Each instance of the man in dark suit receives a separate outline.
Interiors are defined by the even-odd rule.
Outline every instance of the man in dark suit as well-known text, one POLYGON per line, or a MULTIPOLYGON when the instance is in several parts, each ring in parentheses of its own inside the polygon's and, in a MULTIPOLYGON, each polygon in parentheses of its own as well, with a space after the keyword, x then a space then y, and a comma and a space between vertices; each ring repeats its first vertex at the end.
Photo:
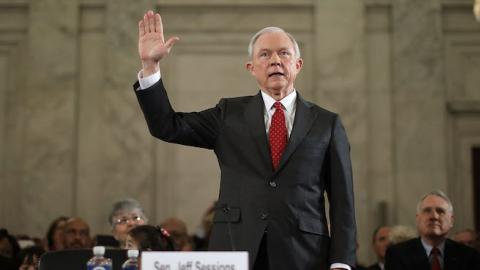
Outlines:
POLYGON ((385 267, 386 270, 457 270, 480 269, 480 255, 476 250, 446 238, 453 225, 453 207, 448 197, 442 191, 435 191, 425 195, 420 201, 417 208, 416 224, 420 237, 397 244, 392 246, 387 249, 385 267))
POLYGON ((246 65, 247 70, 255 77, 261 90, 257 95, 220 100, 216 107, 193 113, 179 113, 174 111, 169 101, 161 79, 159 61, 168 54, 178 37, 173 37, 165 41, 163 35, 163 27, 160 15, 149 11, 139 23, 139 52, 142 64, 139 80, 134 87, 149 128, 152 135, 164 141, 214 150, 221 169, 220 195, 215 208, 214 222, 209 245, 209 250, 240 250, 249 252, 250 268, 261 270, 294 270, 350 269, 355 263, 355 240, 356 232, 351 164, 347 136, 338 116, 303 99, 295 90, 293 84, 303 64, 297 44, 292 36, 279 28, 271 27, 263 29, 252 38, 249 47, 250 60, 246 65), (328 228, 325 210, 325 192, 330 202, 330 233, 328 228))
POLYGON ((377 262, 374 264, 368 267, 368 270, 384 270, 385 256, 386 250, 389 244, 389 237, 390 227, 386 226, 381 226, 374 230, 372 241, 372 246, 377 257, 377 262))

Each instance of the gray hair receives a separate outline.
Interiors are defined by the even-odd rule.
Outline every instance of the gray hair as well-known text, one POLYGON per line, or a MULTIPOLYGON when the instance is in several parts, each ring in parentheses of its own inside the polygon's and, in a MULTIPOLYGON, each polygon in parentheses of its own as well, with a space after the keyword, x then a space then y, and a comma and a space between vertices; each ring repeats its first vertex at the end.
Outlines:
POLYGON ((401 225, 397 225, 392 227, 391 228, 388 237, 390 244, 391 245, 398 244, 417 237, 417 231, 414 229, 408 226, 401 225))
POLYGON ((439 197, 443 199, 447 202, 448 206, 447 212, 448 211, 452 213, 453 211, 453 206, 450 200, 444 192, 440 190, 435 190, 423 195, 419 202, 417 204, 417 213, 419 213, 421 211, 420 206, 421 208, 421 203, 429 196, 435 196, 439 197))
POLYGON ((136 210, 139 210, 142 219, 147 220, 146 216, 142 207, 138 201, 134 199, 130 198, 126 198, 118 201, 114 203, 111 211, 109 217, 109 221, 110 225, 114 226, 114 222, 113 220, 115 216, 122 212, 128 211, 128 212, 136 210))
POLYGON ((248 54, 251 59, 253 56, 253 48, 256 42, 260 36, 266 33, 281 32, 286 34, 292 42, 294 46, 295 54, 296 57, 299 58, 301 57, 300 50, 297 42, 293 36, 292 35, 281 28, 272 26, 270 27, 266 27, 257 32, 251 39, 248 46, 248 54))

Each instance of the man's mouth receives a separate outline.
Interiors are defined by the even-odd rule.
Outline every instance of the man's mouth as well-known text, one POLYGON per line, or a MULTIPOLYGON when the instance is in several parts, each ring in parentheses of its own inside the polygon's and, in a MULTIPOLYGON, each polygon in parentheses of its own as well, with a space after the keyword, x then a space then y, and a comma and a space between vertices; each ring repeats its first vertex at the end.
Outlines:
POLYGON ((280 76, 284 76, 284 74, 280 72, 275 72, 271 73, 267 76, 269 77, 280 76))

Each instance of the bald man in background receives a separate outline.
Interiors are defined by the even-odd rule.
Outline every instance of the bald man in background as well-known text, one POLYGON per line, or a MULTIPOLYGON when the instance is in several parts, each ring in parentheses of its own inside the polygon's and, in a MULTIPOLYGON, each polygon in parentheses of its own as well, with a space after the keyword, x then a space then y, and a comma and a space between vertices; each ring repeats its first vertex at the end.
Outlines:
POLYGON ((92 243, 92 239, 90 235, 90 228, 87 222, 82 219, 78 217, 68 219, 66 223, 64 229, 64 249, 74 249, 91 248, 92 243))

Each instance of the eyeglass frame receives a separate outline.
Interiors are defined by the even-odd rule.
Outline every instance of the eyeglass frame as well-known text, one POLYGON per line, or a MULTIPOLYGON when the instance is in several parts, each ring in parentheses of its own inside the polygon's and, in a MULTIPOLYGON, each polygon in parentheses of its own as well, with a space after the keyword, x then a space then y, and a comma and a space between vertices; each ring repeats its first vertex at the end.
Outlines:
POLYGON ((129 223, 130 222, 137 223, 141 221, 147 222, 147 220, 144 216, 140 215, 133 215, 133 216, 117 218, 114 218, 112 224, 113 226, 120 225, 125 225, 129 223))

